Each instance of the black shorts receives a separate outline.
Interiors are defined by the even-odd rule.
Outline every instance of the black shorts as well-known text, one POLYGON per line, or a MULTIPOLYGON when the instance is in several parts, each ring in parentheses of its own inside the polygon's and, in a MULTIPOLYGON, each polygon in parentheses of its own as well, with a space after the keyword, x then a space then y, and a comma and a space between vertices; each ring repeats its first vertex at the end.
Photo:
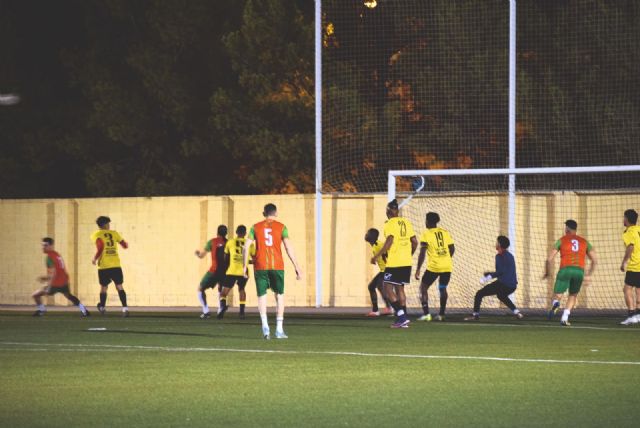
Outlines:
POLYGON ((248 279, 243 276, 229 275, 227 275, 224 279, 222 283, 222 286, 228 288, 233 288, 236 282, 237 283, 240 290, 244 289, 248 280, 248 279))
POLYGON ((627 271, 625 277, 625 285, 634 286, 632 287, 640 288, 640 272, 635 272, 627 271))
POLYGON ((411 266, 405 266, 401 267, 387 267, 384 272, 384 282, 389 283, 396 285, 402 285, 410 283, 411 277, 411 266))
POLYGON ((121 285, 123 282, 123 273, 121 267, 113 268, 102 269, 98 270, 99 282, 100 286, 108 286, 112 281, 117 285, 121 285))
POLYGON ((426 270, 422 278, 422 283, 428 287, 430 287, 439 276, 439 285, 447 286, 450 282, 451 272, 433 272, 426 270))
POLYGON ((70 292, 68 283, 62 286, 47 286, 45 290, 47 295, 51 296, 56 294, 59 293, 68 293, 70 292))

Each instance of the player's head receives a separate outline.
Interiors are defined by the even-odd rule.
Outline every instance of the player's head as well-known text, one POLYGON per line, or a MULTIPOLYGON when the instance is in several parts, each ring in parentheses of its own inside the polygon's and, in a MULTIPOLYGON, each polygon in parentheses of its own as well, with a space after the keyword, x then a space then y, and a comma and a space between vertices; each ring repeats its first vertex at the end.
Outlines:
POLYGON ((228 230, 227 226, 223 225, 219 225, 217 229, 217 235, 221 237, 226 237, 228 230))
POLYGON ((638 213, 633 209, 629 209, 624 212, 624 225, 627 227, 632 225, 636 225, 638 217, 638 213))
POLYGON ((265 217, 276 216, 277 214, 277 209, 276 205, 272 203, 269 203, 264 206, 263 215, 265 217))
POLYGON ((575 233, 577 230, 577 226, 578 228, 577 222, 574 220, 570 219, 565 222, 565 233, 575 233))
POLYGON ((53 250, 54 241, 53 239, 49 237, 46 237, 42 239, 42 246, 43 252, 46 252, 51 250, 52 248, 53 250))
POLYGON ((109 217, 105 216, 100 216, 96 219, 96 223, 100 229, 108 229, 108 227, 111 221, 109 217))
POLYGON ((246 226, 242 225, 239 225, 236 229, 236 235, 239 237, 244 237, 246 234, 246 226))
POLYGON ((508 237, 501 235, 497 237, 497 249, 507 250, 508 249, 510 245, 510 241, 508 237))
POLYGON ((365 241, 373 245, 377 242, 379 235, 379 231, 374 228, 370 228, 366 233, 365 237, 365 241))
POLYGON ((426 226, 429 227, 436 227, 438 222, 440 221, 440 218, 438 213, 432 212, 428 212, 426 215, 426 226))
POLYGON ((386 214, 388 218, 397 217, 399 211, 399 207, 398 203, 396 199, 394 199, 388 203, 386 209, 386 214))

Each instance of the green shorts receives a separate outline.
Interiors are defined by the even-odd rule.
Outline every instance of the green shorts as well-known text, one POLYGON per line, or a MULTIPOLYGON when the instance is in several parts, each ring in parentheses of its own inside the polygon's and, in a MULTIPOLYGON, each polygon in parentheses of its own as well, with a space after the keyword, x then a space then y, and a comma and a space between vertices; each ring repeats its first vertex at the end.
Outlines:
POLYGON ((200 284, 200 289, 204 290, 208 288, 215 288, 216 285, 221 284, 224 279, 224 275, 207 271, 203 277, 200 284))
POLYGON ((561 294, 569 290, 569 294, 576 294, 580 291, 584 276, 584 270, 579 267, 565 267, 560 269, 557 274, 554 289, 554 293, 561 294))
POLYGON ((266 295, 268 289, 270 289, 277 294, 284 294, 284 270, 257 270, 254 275, 256 283, 258 297, 266 295))

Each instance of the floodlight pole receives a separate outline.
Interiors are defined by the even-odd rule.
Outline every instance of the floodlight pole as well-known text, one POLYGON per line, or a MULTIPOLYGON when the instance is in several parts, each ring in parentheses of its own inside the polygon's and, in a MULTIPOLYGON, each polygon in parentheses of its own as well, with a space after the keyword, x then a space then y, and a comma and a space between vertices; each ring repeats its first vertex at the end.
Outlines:
POLYGON ((322 25, 321 0, 315 0, 315 152, 316 162, 315 166, 316 170, 315 179, 315 294, 315 307, 321 307, 323 290, 322 283, 322 270, 323 266, 322 259, 322 25))

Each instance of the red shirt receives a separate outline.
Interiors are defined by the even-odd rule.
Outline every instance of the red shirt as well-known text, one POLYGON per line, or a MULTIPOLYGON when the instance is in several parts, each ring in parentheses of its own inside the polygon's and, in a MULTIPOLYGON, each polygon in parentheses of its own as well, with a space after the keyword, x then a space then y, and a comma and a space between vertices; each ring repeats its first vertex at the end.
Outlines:
POLYGON ((45 260, 47 268, 51 268, 55 269, 54 275, 50 283, 51 286, 56 287, 61 287, 69 284, 69 277, 66 271, 64 261, 60 255, 55 251, 47 251, 46 254, 47 256, 45 260))
POLYGON ((219 236, 212 239, 206 244, 205 250, 210 251, 212 264, 208 272, 215 273, 220 267, 223 274, 226 269, 224 265, 224 249, 227 239, 219 236))

